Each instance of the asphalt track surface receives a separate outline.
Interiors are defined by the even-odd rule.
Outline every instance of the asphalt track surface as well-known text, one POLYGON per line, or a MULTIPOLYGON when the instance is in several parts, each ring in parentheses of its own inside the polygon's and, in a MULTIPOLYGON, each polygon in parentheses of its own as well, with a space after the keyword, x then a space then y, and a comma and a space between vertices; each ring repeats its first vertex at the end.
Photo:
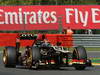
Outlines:
MULTIPOLYGON (((46 69, 32 70, 26 69, 21 67, 13 68, 5 68, 2 62, 2 53, 0 53, 0 75, 100 75, 100 66, 97 66, 86 68, 86 70, 80 71, 76 70, 72 67, 61 68, 61 69, 56 70, 45 68, 46 69)), ((88 52, 88 57, 95 57, 99 58, 100 56, 100 52, 88 52)))

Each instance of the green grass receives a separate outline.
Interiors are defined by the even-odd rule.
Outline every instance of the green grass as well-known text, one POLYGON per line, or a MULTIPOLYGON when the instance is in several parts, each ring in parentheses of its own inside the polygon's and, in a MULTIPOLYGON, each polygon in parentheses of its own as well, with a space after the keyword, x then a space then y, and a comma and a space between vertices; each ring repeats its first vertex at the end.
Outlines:
POLYGON ((90 58, 93 64, 94 63, 100 63, 100 58, 90 58))
POLYGON ((5 47, 0 47, 0 51, 2 51, 4 48, 5 47))
MULTIPOLYGON (((98 47, 85 47, 86 51, 100 51, 100 47, 96 48, 98 47)), ((69 48, 69 51, 73 51, 75 49, 73 48, 69 48)))
MULTIPOLYGON (((84 48, 88 51, 100 51, 100 47, 98 48, 93 48, 95 47, 91 48, 84 48)), ((69 48, 69 51, 73 51, 75 49, 73 48, 69 48)), ((2 51, 4 48, 5 47, 0 47, 0 51, 2 51)), ((25 49, 26 48, 22 47, 20 49, 21 51, 25 49)))
POLYGON ((94 48, 90 47, 92 48, 84 48, 88 51, 100 51, 100 47, 96 48, 98 47, 92 47, 94 48))

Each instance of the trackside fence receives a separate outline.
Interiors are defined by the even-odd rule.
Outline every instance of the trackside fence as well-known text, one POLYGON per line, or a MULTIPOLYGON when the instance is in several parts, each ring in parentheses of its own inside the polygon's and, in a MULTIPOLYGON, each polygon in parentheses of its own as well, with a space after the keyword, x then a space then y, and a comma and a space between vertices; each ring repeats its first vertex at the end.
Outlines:
POLYGON ((83 45, 85 47, 100 47, 100 34, 74 34, 73 37, 74 40, 73 43, 74 46, 83 45))

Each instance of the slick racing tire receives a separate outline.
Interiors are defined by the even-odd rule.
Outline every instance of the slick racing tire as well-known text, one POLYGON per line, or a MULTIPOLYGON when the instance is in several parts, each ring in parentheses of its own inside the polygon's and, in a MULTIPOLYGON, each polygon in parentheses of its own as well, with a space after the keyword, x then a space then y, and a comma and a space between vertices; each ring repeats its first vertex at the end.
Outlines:
MULTIPOLYGON (((78 46, 78 48, 77 46, 73 52, 73 59, 82 60, 87 60, 87 54, 85 48, 82 46, 78 46)), ((87 67, 85 65, 77 64, 73 64, 75 65, 75 69, 78 70, 83 70, 87 67)))
POLYGON ((39 61, 41 56, 40 51, 38 47, 32 47, 32 58, 33 64, 35 67, 35 69, 38 69, 39 67, 39 61))
POLYGON ((15 47, 11 46, 7 46, 9 47, 5 47, 5 49, 3 51, 3 62, 6 68, 7 67, 16 67, 16 51, 15 47))

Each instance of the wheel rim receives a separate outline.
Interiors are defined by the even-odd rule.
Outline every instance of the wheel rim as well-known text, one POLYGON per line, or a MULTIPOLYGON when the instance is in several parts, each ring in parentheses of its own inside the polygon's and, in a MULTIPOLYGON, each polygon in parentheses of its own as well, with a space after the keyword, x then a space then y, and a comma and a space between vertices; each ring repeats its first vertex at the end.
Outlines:
POLYGON ((78 59, 79 58, 78 54, 79 55, 76 49, 75 49, 73 53, 73 59, 78 59))
POLYGON ((3 60, 4 64, 7 64, 7 51, 5 49, 3 55, 3 60))
POLYGON ((36 70, 37 69, 39 65, 38 61, 35 65, 36 70))
POLYGON ((28 68, 32 68, 32 53, 30 49, 29 52, 30 50, 30 54, 28 58, 27 56, 26 63, 26 67, 28 68))
POLYGON ((5 55, 3 58, 3 62, 6 63, 7 61, 7 59, 5 55))
POLYGON ((27 65, 25 65, 29 68, 33 67, 32 66, 32 59, 33 58, 29 57, 26 62, 27 65))

